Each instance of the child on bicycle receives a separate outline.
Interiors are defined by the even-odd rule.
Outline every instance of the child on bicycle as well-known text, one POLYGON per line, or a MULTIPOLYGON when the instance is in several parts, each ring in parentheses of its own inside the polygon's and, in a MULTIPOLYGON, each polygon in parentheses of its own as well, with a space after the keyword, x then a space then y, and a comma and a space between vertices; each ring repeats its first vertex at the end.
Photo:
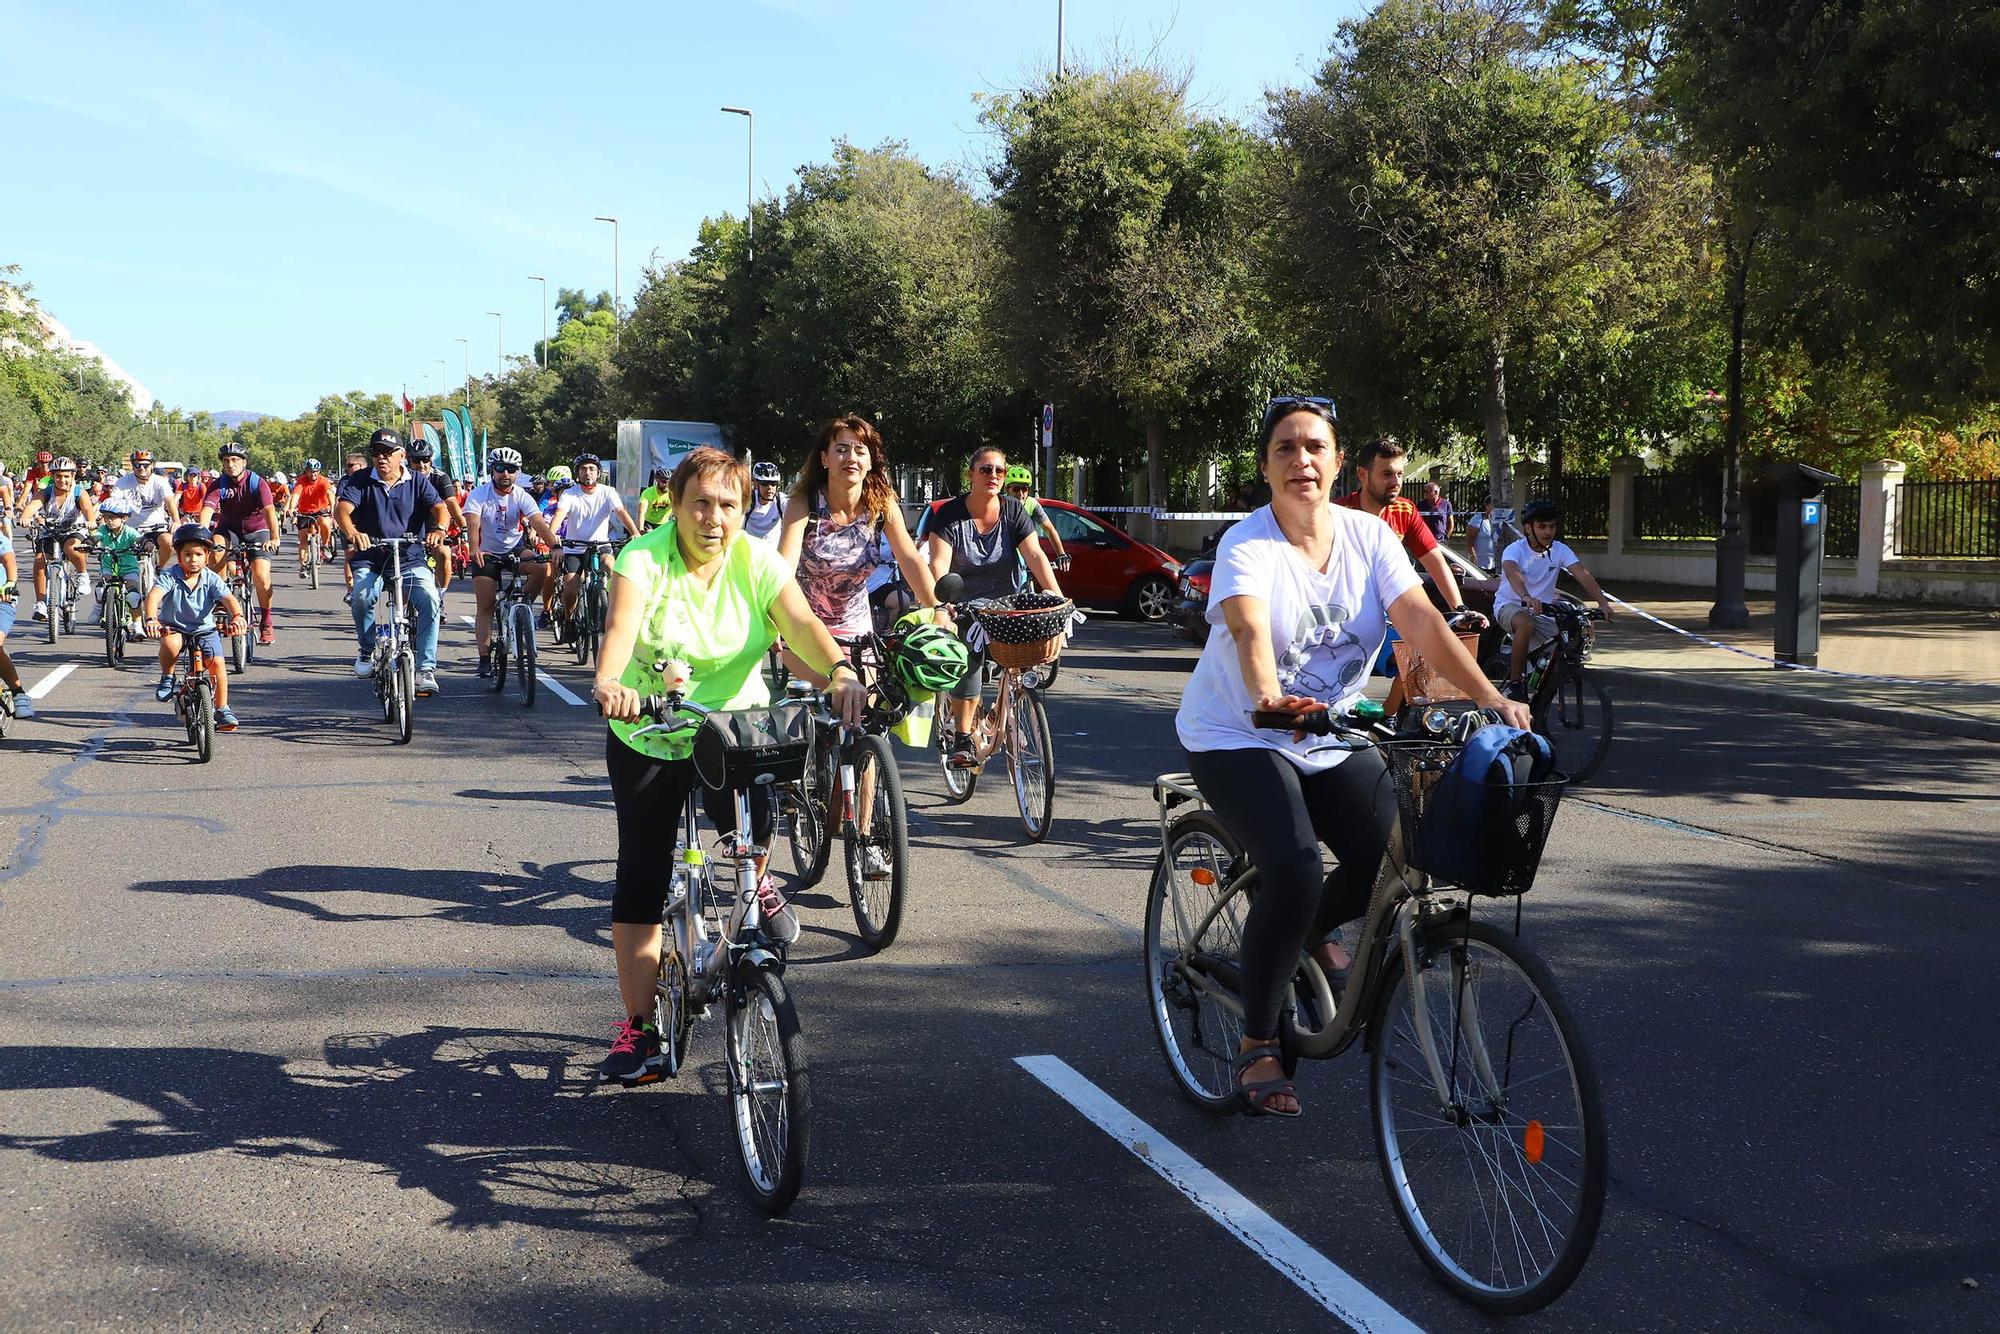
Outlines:
POLYGON ((1558 539, 1561 512, 1553 500, 1531 500, 1521 512, 1523 537, 1506 546, 1501 559, 1501 582, 1495 601, 1495 622, 1508 630, 1512 637, 1511 659, 1503 692, 1510 700, 1527 701, 1528 695, 1524 675, 1529 654, 1556 634, 1553 618, 1543 613, 1543 604, 1554 598, 1559 575, 1567 570, 1596 600, 1606 620, 1611 618, 1610 602, 1593 576, 1567 545, 1558 539))
POLYGON ((128 525, 133 506, 121 495, 115 493, 99 507, 99 525, 97 531, 101 576, 94 620, 108 614, 119 614, 130 631, 134 620, 127 610, 132 604, 123 602, 125 589, 142 598, 146 592, 141 582, 140 553, 151 544, 128 525))
POLYGON ((239 721, 227 704, 228 684, 216 614, 218 607, 228 614, 225 626, 230 634, 244 633, 244 610, 209 565, 214 535, 198 525, 188 524, 175 531, 173 541, 178 562, 162 570, 146 598, 144 632, 159 637, 162 675, 154 690, 157 699, 165 703, 174 695, 173 669, 182 649, 183 632, 195 634, 197 653, 214 686, 217 731, 234 731, 239 721))

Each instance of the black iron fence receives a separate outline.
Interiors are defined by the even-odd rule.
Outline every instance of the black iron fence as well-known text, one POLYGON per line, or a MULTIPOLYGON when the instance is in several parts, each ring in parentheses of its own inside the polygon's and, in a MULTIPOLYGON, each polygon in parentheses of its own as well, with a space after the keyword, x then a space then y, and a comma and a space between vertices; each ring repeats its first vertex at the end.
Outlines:
POLYGON ((1973 481, 1903 482, 1898 489, 1896 499, 1895 554, 1899 556, 1942 558, 2000 558, 2000 478, 1973 481))
MULTIPOLYGON (((1563 511, 1562 531, 1565 538, 1580 540, 1608 538, 1609 477, 1601 475, 1565 475, 1559 503, 1563 511)), ((1488 485, 1484 477, 1436 479, 1455 515, 1458 531, 1463 532, 1466 515, 1483 511, 1488 485)), ((1547 478, 1537 478, 1525 486, 1525 499, 1546 499, 1551 495, 1547 478)), ((1405 482, 1403 494, 1415 504, 1422 501, 1428 482, 1412 482, 1405 482)))
POLYGON ((1677 472, 1642 474, 1634 478, 1632 534, 1635 538, 1695 540, 1716 538, 1720 528, 1722 485, 1720 472, 1677 472))

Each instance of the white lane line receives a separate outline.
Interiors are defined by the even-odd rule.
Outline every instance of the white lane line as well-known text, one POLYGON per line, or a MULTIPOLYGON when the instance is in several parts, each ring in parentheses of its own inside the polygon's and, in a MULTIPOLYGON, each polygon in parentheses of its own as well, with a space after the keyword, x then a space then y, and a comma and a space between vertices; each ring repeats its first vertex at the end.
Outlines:
POLYGON ((1016 1063, 1055 1092, 1273 1266, 1330 1313, 1357 1331, 1421 1334, 1420 1328, 1242 1195, 1053 1054, 1015 1057, 1016 1063))
POLYGON ((76 669, 76 665, 70 662, 58 666, 25 692, 29 698, 38 700, 44 698, 76 669))
MULTIPOLYGON (((557 696, 573 706, 583 707, 587 701, 579 697, 558 681, 537 668, 537 677, 541 684, 557 696)), ((474 627, 474 617, 462 615, 459 619, 468 627, 474 627)))

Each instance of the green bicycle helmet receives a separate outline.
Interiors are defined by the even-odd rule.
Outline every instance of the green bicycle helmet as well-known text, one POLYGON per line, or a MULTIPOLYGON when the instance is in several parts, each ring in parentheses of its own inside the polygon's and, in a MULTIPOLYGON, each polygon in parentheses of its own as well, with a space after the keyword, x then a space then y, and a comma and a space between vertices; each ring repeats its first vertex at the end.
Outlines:
POLYGON ((901 638, 892 655, 892 668, 898 680, 914 695, 946 691, 959 684, 972 668, 966 645, 950 630, 933 624, 917 625, 901 638))
POLYGON ((1027 466, 1017 464, 1009 467, 1005 475, 1004 484, 1009 486, 1016 485, 1027 485, 1032 487, 1034 482, 1033 474, 1027 466))

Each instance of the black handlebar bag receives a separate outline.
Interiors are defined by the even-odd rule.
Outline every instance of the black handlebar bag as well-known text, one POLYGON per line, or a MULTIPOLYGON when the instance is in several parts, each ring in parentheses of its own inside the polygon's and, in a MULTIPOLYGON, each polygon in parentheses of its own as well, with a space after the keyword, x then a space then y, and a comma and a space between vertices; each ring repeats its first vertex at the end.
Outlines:
POLYGON ((812 728, 806 709, 757 707, 709 714, 694 737, 693 759, 698 777, 710 790, 733 791, 761 784, 792 782, 803 776, 812 745, 812 728))

